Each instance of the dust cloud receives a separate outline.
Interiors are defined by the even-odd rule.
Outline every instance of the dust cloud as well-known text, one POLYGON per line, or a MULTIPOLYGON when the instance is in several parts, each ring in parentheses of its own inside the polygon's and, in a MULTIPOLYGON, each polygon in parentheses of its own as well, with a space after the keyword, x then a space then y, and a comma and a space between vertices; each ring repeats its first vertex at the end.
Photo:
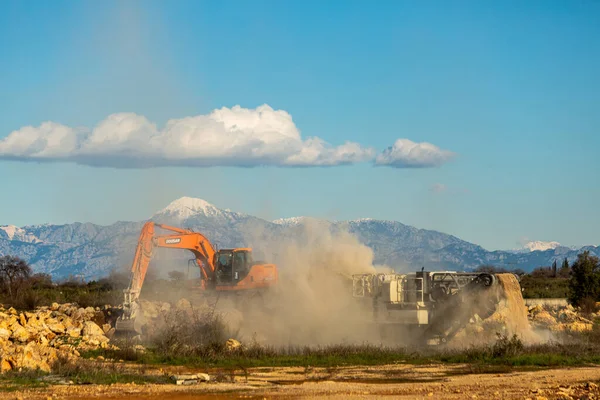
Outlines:
POLYGON ((263 255, 262 261, 275 263, 279 271, 279 286, 261 298, 244 304, 239 312, 229 310, 229 322, 237 327, 242 337, 246 339, 253 338, 259 342, 274 345, 318 345, 348 343, 362 343, 378 338, 367 325, 372 311, 370 307, 362 307, 352 296, 352 274, 376 272, 373 251, 347 231, 331 229, 330 225, 322 221, 306 221, 296 227, 292 236, 274 235, 254 226, 245 227, 244 232, 248 243, 252 245, 255 254, 263 255))

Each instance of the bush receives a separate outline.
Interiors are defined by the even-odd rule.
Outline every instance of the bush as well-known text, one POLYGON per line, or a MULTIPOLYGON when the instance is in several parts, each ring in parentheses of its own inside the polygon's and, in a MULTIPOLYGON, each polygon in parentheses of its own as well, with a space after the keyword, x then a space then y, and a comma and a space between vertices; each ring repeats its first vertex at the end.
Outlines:
POLYGON ((237 335, 228 328, 220 315, 212 311, 184 310, 174 310, 165 315, 161 325, 156 332, 150 332, 149 336, 159 355, 164 356, 176 357, 197 356, 210 359, 215 357, 226 350, 225 346, 226 340, 237 335))
POLYGON ((588 296, 580 300, 579 305, 580 308, 582 313, 587 314, 592 314, 598 311, 598 309, 596 299, 590 296, 588 296))
POLYGON ((519 355, 523 352, 524 348, 523 342, 519 339, 517 335, 513 335, 510 339, 505 335, 498 334, 498 339, 492 348, 492 353, 493 357, 511 357, 519 355))

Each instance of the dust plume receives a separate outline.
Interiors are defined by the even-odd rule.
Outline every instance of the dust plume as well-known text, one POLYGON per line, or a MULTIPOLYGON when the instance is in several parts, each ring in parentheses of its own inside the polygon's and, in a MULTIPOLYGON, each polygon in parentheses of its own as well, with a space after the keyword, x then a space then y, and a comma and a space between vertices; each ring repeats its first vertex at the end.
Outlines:
POLYGON ((230 323, 236 322, 242 336, 248 339, 252 337, 261 342, 274 345, 315 345, 337 343, 362 343, 374 337, 364 323, 369 319, 371 308, 361 308, 352 296, 352 273, 372 273, 376 271, 373 261, 373 251, 347 231, 333 229, 328 223, 321 221, 306 221, 294 229, 294 236, 272 235, 254 226, 244 228, 246 240, 253 248, 256 254, 264 256, 263 261, 276 263, 279 270, 279 286, 259 301, 247 304, 245 309, 237 313, 230 311, 230 323))

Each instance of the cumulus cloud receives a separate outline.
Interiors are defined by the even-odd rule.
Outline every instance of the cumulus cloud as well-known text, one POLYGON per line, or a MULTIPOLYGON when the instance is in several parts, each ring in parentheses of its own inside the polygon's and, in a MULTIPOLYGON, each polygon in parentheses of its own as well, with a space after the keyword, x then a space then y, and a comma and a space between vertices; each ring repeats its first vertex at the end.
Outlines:
POLYGON ((27 126, 13 132, 0 141, 0 159, 46 162, 63 161, 85 165, 124 168, 142 168, 166 166, 235 166, 244 167, 261 166, 301 167, 346 165, 372 160, 376 165, 400 168, 418 168, 439 166, 452 158, 455 154, 428 143, 416 143, 406 139, 400 139, 377 156, 373 149, 350 141, 335 147, 318 137, 303 138, 288 112, 274 109, 265 104, 254 109, 243 108, 239 106, 217 109, 208 114, 168 120, 162 128, 143 116, 133 113, 118 113, 110 115, 92 128, 76 128, 53 122, 45 122, 36 127, 27 126))
POLYGON ((454 158, 455 154, 449 151, 441 149, 433 144, 425 142, 417 143, 407 139, 398 139, 394 144, 386 149, 378 155, 375 160, 375 165, 388 166, 398 168, 417 168, 438 167, 454 158))
POLYGON ((109 116, 92 129, 70 127, 54 122, 46 122, 37 127, 28 126, 15 131, 0 141, 0 159, 11 159, 31 161, 67 161, 85 165, 130 168, 137 168, 161 166, 249 166, 268 165, 298 167, 305 166, 329 166, 349 164, 370 160, 375 156, 374 150, 352 142, 334 146, 317 137, 302 138, 290 114, 282 110, 275 110, 266 104, 253 109, 248 109, 237 106, 215 110, 209 114, 169 120, 162 129, 143 116, 132 113, 117 113, 109 116))

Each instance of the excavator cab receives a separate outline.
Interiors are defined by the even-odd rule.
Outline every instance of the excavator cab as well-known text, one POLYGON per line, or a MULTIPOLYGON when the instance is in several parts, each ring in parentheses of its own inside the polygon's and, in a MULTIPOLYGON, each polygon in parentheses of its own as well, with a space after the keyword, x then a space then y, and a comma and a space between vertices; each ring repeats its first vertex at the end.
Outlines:
POLYGON ((217 252, 215 256, 215 263, 216 281, 217 285, 235 285, 247 276, 253 263, 252 256, 252 252, 248 249, 222 249, 217 252))

